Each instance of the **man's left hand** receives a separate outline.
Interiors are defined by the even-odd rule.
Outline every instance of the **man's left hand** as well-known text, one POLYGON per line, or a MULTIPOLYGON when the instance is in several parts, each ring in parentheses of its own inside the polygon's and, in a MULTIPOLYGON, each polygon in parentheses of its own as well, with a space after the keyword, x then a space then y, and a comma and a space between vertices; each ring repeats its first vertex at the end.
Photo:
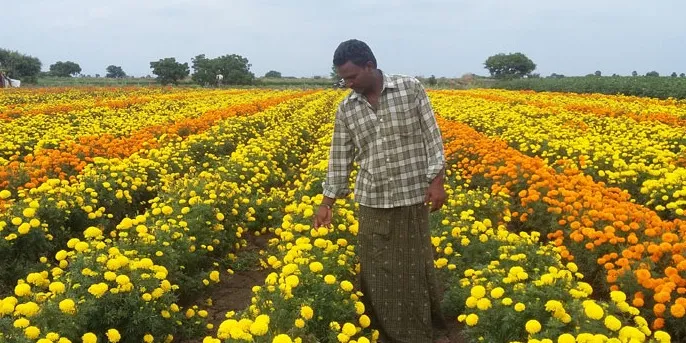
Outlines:
POLYGON ((442 182, 434 180, 430 185, 427 190, 426 195, 424 201, 425 205, 431 203, 431 212, 438 210, 442 207, 446 199, 446 193, 442 182))

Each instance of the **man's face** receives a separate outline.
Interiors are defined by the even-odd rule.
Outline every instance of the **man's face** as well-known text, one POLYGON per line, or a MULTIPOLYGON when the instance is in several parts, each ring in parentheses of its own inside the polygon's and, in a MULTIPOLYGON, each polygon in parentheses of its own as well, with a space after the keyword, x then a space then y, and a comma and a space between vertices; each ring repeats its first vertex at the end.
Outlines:
POLYGON ((373 86, 373 69, 370 61, 363 68, 349 61, 337 68, 338 75, 344 79, 346 86, 357 93, 362 94, 373 86))

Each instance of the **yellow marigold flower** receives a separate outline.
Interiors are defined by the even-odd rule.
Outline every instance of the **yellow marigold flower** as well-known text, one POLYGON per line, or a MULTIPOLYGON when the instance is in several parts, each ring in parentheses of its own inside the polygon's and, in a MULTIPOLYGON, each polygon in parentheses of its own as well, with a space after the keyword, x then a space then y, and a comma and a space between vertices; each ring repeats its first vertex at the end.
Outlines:
POLYGON ((97 343, 97 336, 94 334, 89 332, 89 333, 84 334, 82 337, 82 342, 85 343, 97 343))
POLYGON ((69 314, 74 314, 75 312, 75 302, 71 299, 65 299, 61 301, 60 301, 58 305, 59 309, 64 313, 69 314))
POLYGON ((354 286, 353 285, 350 281, 345 280, 341 282, 340 285, 343 290, 348 292, 352 291, 354 286))
POLYGON ((514 307, 515 311, 520 312, 524 311, 526 308, 525 304, 518 302, 514 307))
POLYGON ((317 273, 321 272, 323 269, 323 264, 317 261, 310 263, 309 266, 310 271, 317 273))
POLYGON ((0 199, 7 199, 11 197, 12 195, 13 194, 9 191, 7 190, 3 190, 1 191, 0 192, 0 199))
POLYGON ((150 334, 146 334, 143 339, 145 343, 152 343, 154 341, 154 337, 150 334))
POLYGON ((209 275, 210 280, 214 281, 215 282, 219 282, 220 280, 220 275, 218 271, 211 271, 209 275))
POLYGON ((371 322, 370 318, 366 315, 361 315, 359 319, 359 323, 362 328, 368 328, 371 323, 371 322))
POLYGON ((361 315, 365 312, 365 307, 364 303, 360 301, 356 301, 355 304, 356 314, 361 315))
POLYGON ((20 297, 30 295, 31 293, 31 286, 28 284, 24 283, 16 285, 14 291, 15 295, 20 297))
POLYGON ((497 299, 501 298, 504 294, 505 290, 501 287, 497 287, 490 291, 491 297, 497 299))
POLYGON ((55 294, 60 294, 65 292, 65 290, 66 286, 61 282, 57 281, 50 283, 49 288, 50 291, 55 294))
POLYGON ((13 322, 13 326, 16 328, 24 328, 28 327, 30 323, 28 319, 24 318, 19 318, 13 322))
POLYGON ((473 287, 472 287, 470 291, 471 296, 477 299, 477 300, 484 297, 486 293, 486 291, 484 287, 480 285, 478 285, 473 287))
POLYGON ((608 315, 604 320, 604 325, 609 329, 613 331, 618 331, 621 327, 621 321, 614 316, 612 315, 608 315))
POLYGON ((272 341, 272 343, 293 343, 292 339, 287 335, 285 334, 278 334, 272 341))
POLYGON ((97 238, 101 236, 102 235, 102 231, 99 228, 91 226, 92 227, 88 227, 84 232, 84 237, 87 238, 97 238))
POLYGON ((312 318, 314 313, 313 309, 310 307, 306 305, 301 307, 300 313, 302 317, 308 320, 312 318))
POLYGON ((121 337, 121 336, 117 329, 111 328, 106 333, 107 338, 110 343, 116 343, 120 341, 121 337))
POLYGON ((559 336, 557 342, 560 343, 575 343, 576 341, 575 337, 573 335, 566 333, 559 336))
POLYGON ((330 285, 335 283, 336 281, 336 280, 335 276, 329 274, 324 277, 325 284, 326 283, 330 285))
POLYGON ((534 334, 539 332, 541 329, 541 323, 536 320, 530 320, 526 322, 525 327, 526 331, 530 334, 534 334))
POLYGON ((613 301, 617 303, 624 302, 626 301, 626 295, 624 292, 620 291, 611 291, 610 296, 613 301))
POLYGON ((490 300, 487 298, 482 298, 477 300, 477 308, 480 310, 486 310, 490 308, 491 308, 492 305, 490 300))
POLYGON ((474 314, 475 313, 471 313, 466 317, 465 322, 468 326, 475 326, 478 322, 479 319, 478 315, 474 314))
POLYGON ((22 212, 23 216, 27 218, 31 218, 35 216, 36 211, 34 208, 28 207, 29 208, 25 208, 22 212))
POLYGON ((38 327, 34 326, 29 326, 24 329, 24 334, 27 338, 31 339, 35 339, 39 337, 40 335, 40 330, 38 327))
POLYGON ((586 316, 592 319, 598 320, 602 318, 604 316, 604 312, 601 306, 597 305, 595 302, 589 301, 585 301, 582 303, 584 306, 584 312, 586 316))
POLYGON ((297 318, 294 323, 294 325, 298 328, 303 328, 305 325, 305 321, 301 318, 297 318))

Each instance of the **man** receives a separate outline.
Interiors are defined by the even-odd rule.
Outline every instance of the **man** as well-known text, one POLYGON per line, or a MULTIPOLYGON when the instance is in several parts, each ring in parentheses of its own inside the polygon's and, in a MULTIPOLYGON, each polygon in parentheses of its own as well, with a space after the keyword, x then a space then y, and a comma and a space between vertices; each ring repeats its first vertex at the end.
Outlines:
POLYGON ((373 327, 379 330, 381 342, 432 342, 435 335, 433 325, 445 328, 440 306, 437 283, 434 275, 433 254, 428 223, 428 214, 441 208, 446 198, 443 181, 445 160, 441 134, 424 87, 415 78, 397 75, 389 75, 378 69, 375 57, 367 44, 358 40, 348 40, 340 44, 334 54, 333 63, 338 73, 352 91, 341 103, 336 114, 327 175, 323 187, 323 201, 316 212, 314 227, 331 225, 335 199, 347 196, 350 191, 348 181, 353 161, 357 162, 359 169, 355 185, 355 200, 359 205, 358 255, 360 259, 360 284, 366 309, 371 316, 373 327))

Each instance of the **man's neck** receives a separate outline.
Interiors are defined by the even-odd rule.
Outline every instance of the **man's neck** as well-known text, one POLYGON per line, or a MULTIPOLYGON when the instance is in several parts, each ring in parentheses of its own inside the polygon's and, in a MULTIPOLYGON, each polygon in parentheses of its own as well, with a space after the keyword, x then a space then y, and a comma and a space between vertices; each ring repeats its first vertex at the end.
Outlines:
POLYGON ((381 93, 383 89, 383 75, 381 71, 382 70, 376 69, 375 72, 375 79, 374 86, 367 92, 364 95, 368 97, 371 96, 380 96, 381 93))

